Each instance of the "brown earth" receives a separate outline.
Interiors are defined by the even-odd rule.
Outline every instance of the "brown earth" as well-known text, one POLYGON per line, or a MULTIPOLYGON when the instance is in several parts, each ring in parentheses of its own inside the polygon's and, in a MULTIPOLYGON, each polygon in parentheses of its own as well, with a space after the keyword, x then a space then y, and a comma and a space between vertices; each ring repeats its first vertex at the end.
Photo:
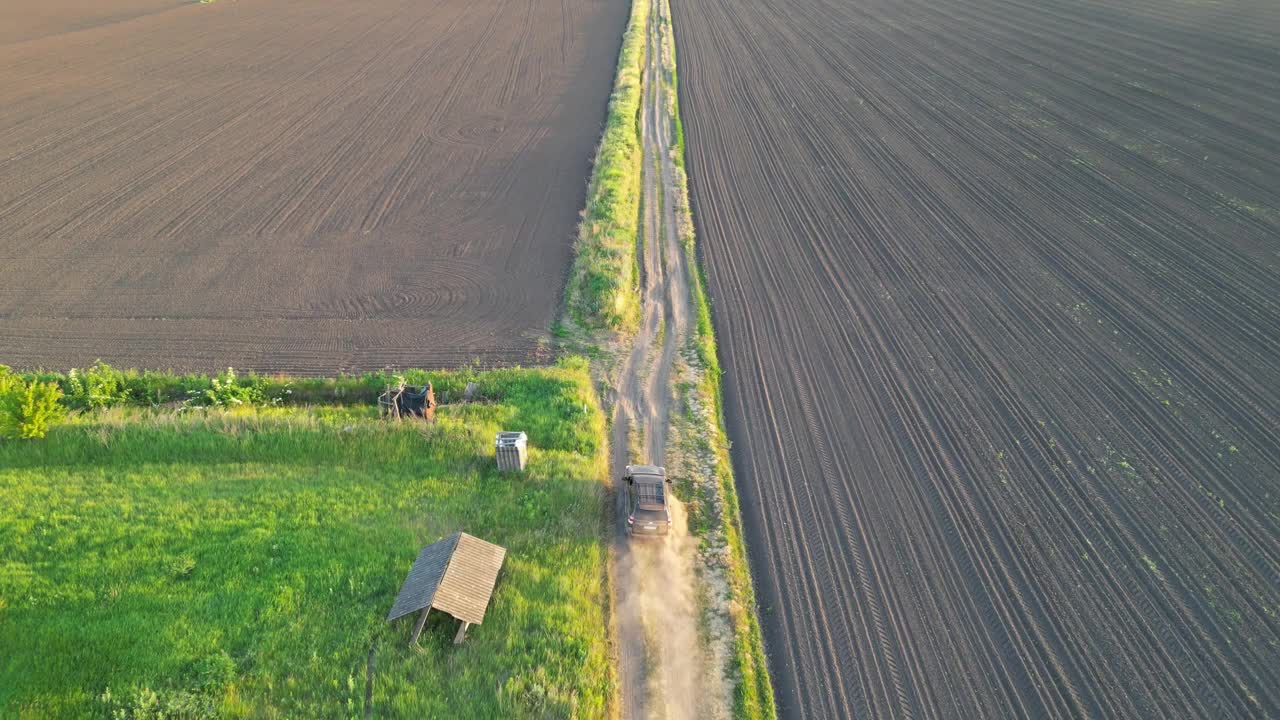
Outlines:
POLYGON ((684 0, 673 4, 692 191, 726 369, 727 415, 773 676, 784 717, 1004 718, 1019 717, 1280 717, 1280 88, 1280 5, 1263 0, 1033 3, 1016 0, 684 0))
POLYGON ((176 8, 193 0, 58 0, 13 0, 0 4, 0 46, 60 34, 80 31, 124 21, 155 12, 176 8))
POLYGON ((535 358, 558 307, 594 144, 599 135, 627 9, 625 2, 491 0, 486 2, 385 0, 222 0, 206 5, 145 0, 56 0, 0 9, 0 314, 0 363, 61 368, 104 359, 117 365, 187 369, 238 368, 313 373, 385 367, 519 362, 535 358))
MULTIPOLYGON (((624 480, 627 464, 667 465, 673 412, 681 412, 675 397, 677 354, 690 343, 692 307, 689 270, 680 237, 676 208, 679 188, 672 153, 672 104, 668 100, 671 85, 663 49, 672 47, 669 28, 670 9, 666 0, 653 0, 648 18, 640 130, 643 159, 641 233, 638 245, 642 320, 617 371, 612 421, 611 470, 615 483, 615 526, 612 568, 620 706, 622 720, 715 720, 728 716, 727 669, 702 642, 700 624, 704 619, 699 583, 707 581, 697 557, 700 538, 690 533, 685 506, 673 491, 668 496, 672 525, 663 539, 633 539, 628 532, 629 490, 624 480)), ((692 478, 669 476, 691 484, 692 478)))

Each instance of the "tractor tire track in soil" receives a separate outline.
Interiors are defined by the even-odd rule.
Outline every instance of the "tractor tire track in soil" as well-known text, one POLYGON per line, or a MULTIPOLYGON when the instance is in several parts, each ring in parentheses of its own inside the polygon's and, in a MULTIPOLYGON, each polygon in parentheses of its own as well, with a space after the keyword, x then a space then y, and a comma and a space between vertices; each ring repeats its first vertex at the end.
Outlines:
POLYGON ((683 0, 673 5, 690 186, 725 368, 726 409, 749 549, 780 712, 784 717, 1280 717, 1280 161, 1280 6, 1258 0, 1044 4, 1013 0, 854 0, 683 0))
POLYGON ((692 308, 689 270, 678 233, 676 217, 676 178, 672 158, 672 119, 665 94, 668 78, 661 77, 664 22, 671 11, 664 0, 654 0, 649 16, 641 114, 643 164, 641 236, 638 247, 641 270, 642 323, 619 370, 612 428, 612 471, 617 483, 613 577, 622 717, 632 720, 658 719, 673 720, 726 717, 719 668, 709 661, 699 635, 699 605, 695 565, 697 542, 689 533, 684 506, 677 497, 670 496, 671 534, 660 540, 632 540, 627 532, 628 489, 622 479, 627 464, 665 464, 674 389, 673 371, 679 350, 690 341, 692 308), (632 448, 631 434, 639 433, 640 447, 632 448))
POLYGON ((559 305, 594 142, 604 113, 628 3, 567 0, 558 3, 373 0, 369 2, 270 0, 210 3, 135 0, 107 3, 53 0, 0 11, 0 361, 21 367, 85 365, 99 358, 120 366, 207 370, 225 367, 307 374, 412 366, 518 363, 544 359, 548 325, 559 305))

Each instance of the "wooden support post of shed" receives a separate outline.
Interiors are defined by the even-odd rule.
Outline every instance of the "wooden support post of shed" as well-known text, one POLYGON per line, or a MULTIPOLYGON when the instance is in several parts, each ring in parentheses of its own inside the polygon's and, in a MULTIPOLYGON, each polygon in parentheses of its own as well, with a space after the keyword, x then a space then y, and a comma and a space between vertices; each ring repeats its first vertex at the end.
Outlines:
POLYGON ((454 645, 461 644, 465 638, 466 631, 469 627, 470 623, 466 621, 460 621, 459 629, 454 639, 454 645))
POLYGON ((431 608, 432 607, 428 606, 423 608, 412 632, 410 640, 410 645, 417 645, 419 637, 425 625, 426 620, 431 608))

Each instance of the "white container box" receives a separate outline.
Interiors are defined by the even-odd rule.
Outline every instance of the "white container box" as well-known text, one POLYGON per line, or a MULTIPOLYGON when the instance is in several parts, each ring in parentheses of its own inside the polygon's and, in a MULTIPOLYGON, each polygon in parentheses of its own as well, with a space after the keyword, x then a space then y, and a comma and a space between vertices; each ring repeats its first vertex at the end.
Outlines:
POLYGON ((495 442, 495 454, 498 470, 503 471, 524 471, 527 461, 527 437, 525 432, 498 432, 495 442))

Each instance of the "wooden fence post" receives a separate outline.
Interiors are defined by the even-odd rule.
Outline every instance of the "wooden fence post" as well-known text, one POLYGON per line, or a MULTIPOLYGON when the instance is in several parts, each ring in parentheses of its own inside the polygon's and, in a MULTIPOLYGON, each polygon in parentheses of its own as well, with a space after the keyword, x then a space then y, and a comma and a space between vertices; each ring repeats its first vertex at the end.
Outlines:
POLYGON ((410 638, 410 645, 417 645, 419 637, 424 627, 429 612, 431 608, 428 606, 422 610, 420 617, 416 623, 410 638))

